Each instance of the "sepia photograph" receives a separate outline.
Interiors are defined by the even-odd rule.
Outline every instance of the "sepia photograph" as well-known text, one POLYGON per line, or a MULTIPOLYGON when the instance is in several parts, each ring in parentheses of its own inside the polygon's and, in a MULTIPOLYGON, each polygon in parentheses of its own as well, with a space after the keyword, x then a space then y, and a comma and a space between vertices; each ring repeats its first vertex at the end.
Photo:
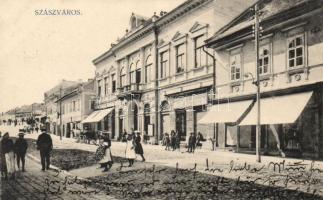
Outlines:
POLYGON ((0 6, 0 184, 0 200, 208 200, 323 200, 323 0, 46 0, 2 0, 0 6))

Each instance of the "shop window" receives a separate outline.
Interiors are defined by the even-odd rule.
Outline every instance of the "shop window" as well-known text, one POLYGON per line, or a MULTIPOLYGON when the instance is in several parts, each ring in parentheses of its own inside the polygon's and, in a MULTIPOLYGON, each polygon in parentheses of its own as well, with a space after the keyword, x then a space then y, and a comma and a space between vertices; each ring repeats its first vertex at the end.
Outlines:
POLYGON ((288 39, 288 67, 291 68, 300 67, 304 66, 304 35, 300 35, 288 39))

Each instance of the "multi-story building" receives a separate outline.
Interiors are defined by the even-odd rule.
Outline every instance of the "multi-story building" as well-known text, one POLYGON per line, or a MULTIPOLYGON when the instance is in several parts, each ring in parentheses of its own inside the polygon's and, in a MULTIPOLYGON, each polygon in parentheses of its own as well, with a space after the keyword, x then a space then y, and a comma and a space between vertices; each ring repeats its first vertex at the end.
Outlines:
POLYGON ((181 134, 183 140, 187 138, 189 132, 200 131, 204 134, 213 137, 214 133, 213 125, 199 125, 195 122, 205 114, 208 102, 208 94, 212 88, 214 81, 213 53, 212 48, 207 54, 204 50, 204 40, 210 38, 214 32, 218 30, 245 9, 252 1, 246 1, 242 4, 237 0, 230 1, 220 0, 188 0, 169 12, 161 12, 159 16, 155 15, 150 18, 132 14, 130 18, 130 28, 123 37, 113 44, 109 50, 97 58, 93 62, 96 67, 96 74, 97 110, 108 117, 94 120, 98 129, 112 131, 112 138, 117 138, 124 129, 128 132, 132 129, 137 130, 146 135, 156 143, 163 138, 163 134, 172 130, 177 131, 181 134))
POLYGON ((70 81, 62 80, 60 83, 48 91, 44 93, 44 99, 46 115, 46 123, 47 129, 50 133, 57 134, 58 134, 58 123, 57 125, 59 114, 59 109, 58 109, 56 101, 61 97, 65 89, 71 86, 76 85, 80 82, 78 81, 70 81))
POLYGON ((93 111, 94 107, 95 96, 94 87, 94 79, 90 79, 86 82, 81 82, 76 85, 73 85, 64 89, 62 96, 56 101, 57 105, 58 112, 60 113, 58 120, 57 118, 57 123, 60 127, 62 131, 62 136, 69 137, 75 136, 74 132, 77 130, 82 130, 83 128, 81 121, 85 119, 93 111))
MULTIPOLYGON (((258 64, 260 77, 259 84, 261 96, 260 100, 261 146, 263 152, 291 156, 302 156, 316 158, 323 158, 323 90, 323 22, 323 3, 319 0, 271 0, 271 1, 258 1, 260 24, 259 57, 258 64)), ((219 146, 224 148, 230 146, 240 151, 255 151, 257 115, 256 92, 256 56, 253 25, 254 25, 252 6, 245 11, 217 32, 214 36, 207 40, 207 45, 216 51, 217 64, 216 71, 216 96, 213 102, 215 104, 200 122, 217 124, 217 134, 219 146)))

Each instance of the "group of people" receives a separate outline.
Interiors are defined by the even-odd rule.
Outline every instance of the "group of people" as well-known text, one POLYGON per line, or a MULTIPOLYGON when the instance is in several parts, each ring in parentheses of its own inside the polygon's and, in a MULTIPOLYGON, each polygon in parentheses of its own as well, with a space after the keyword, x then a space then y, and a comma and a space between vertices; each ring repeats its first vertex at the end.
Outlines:
MULTIPOLYGON (((136 154, 140 155, 143 163, 145 160, 143 148, 141 143, 141 139, 140 132, 136 132, 132 129, 130 134, 128 134, 124 131, 126 134, 123 135, 123 137, 126 136, 125 142, 126 142, 125 154, 125 158, 127 159, 129 163, 129 167, 133 166, 134 162, 136 158, 136 154)), ((111 141, 110 137, 108 133, 104 133, 103 136, 103 141, 102 145, 98 148, 96 153, 99 160, 100 167, 103 168, 103 172, 110 171, 108 170, 112 167, 113 161, 113 159, 111 151, 111 141)))
POLYGON ((12 180, 13 178, 14 180, 16 173, 16 168, 15 161, 17 164, 17 166, 20 171, 20 161, 22 165, 21 171, 25 173, 25 157, 28 146, 27 142, 24 138, 24 133, 19 133, 19 137, 15 142, 9 137, 9 133, 7 132, 6 132, 1 139, 0 145, 1 153, 0 151, 1 163, 1 175, 6 179, 8 179, 8 174, 12 180))
MULTIPOLYGON (((17 139, 16 138, 15 143, 12 138, 9 137, 9 133, 7 131, 2 137, 0 132, 0 161, 1 177, 4 177, 4 179, 8 179, 8 175, 10 179, 15 179, 16 175, 16 164, 19 171, 25 172, 25 158, 28 147, 28 142, 24 137, 24 133, 20 132, 17 139)), ((53 148, 52 140, 50 134, 49 136, 44 129, 38 137, 37 142, 37 148, 40 152, 41 162, 43 171, 50 168, 50 153, 53 148)))
POLYGON ((165 133, 165 137, 163 143, 166 147, 165 150, 173 150, 173 151, 177 149, 180 149, 180 143, 181 137, 179 133, 174 131, 173 129, 170 134, 170 135, 167 133, 165 133))
MULTIPOLYGON (((166 145, 165 150, 173 150, 173 151, 177 149, 180 150, 180 145, 181 137, 179 133, 172 130, 170 135, 167 133, 165 133, 165 136, 163 141, 163 145, 166 145)), ((195 151, 196 147, 201 147, 202 145, 201 141, 205 141, 201 132, 198 132, 197 136, 195 133, 190 133, 187 144, 187 152, 192 153, 195 151)))

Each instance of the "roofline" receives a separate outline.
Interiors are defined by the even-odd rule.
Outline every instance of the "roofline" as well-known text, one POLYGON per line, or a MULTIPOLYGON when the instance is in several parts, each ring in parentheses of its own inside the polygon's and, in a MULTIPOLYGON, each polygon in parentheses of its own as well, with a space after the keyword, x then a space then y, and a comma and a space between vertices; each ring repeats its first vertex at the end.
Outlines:
MULTIPOLYGON (((166 24, 176 19, 177 18, 176 16, 173 20, 172 18, 168 20, 165 19, 173 15, 178 9, 189 5, 192 3, 200 3, 197 5, 192 7, 193 9, 202 4, 210 2, 215 0, 202 0, 198 1, 194 0, 187 0, 182 3, 156 20, 156 21, 149 24, 148 24, 140 29, 139 29, 133 33, 132 33, 127 37, 120 41, 114 46, 93 60, 92 59, 92 63, 95 65, 97 64, 108 57, 114 54, 114 50, 115 51, 120 48, 127 42, 132 39, 133 39, 142 32, 145 32, 142 30, 150 31, 157 27, 164 25, 163 23, 162 25, 163 20, 166 20, 165 24, 166 24)), ((192 9, 187 9, 189 10, 185 10, 178 16, 181 16, 190 11, 192 9)))
MULTIPOLYGON (((238 21, 248 13, 250 9, 256 5, 256 4, 260 3, 265 0, 259 0, 253 4, 246 9, 236 17, 232 20, 217 31, 213 36, 206 40, 204 41, 208 44, 208 43, 212 43, 215 36, 219 35, 220 34, 229 29, 232 25, 238 21)), ((208 46, 210 45, 206 45, 208 46)))

